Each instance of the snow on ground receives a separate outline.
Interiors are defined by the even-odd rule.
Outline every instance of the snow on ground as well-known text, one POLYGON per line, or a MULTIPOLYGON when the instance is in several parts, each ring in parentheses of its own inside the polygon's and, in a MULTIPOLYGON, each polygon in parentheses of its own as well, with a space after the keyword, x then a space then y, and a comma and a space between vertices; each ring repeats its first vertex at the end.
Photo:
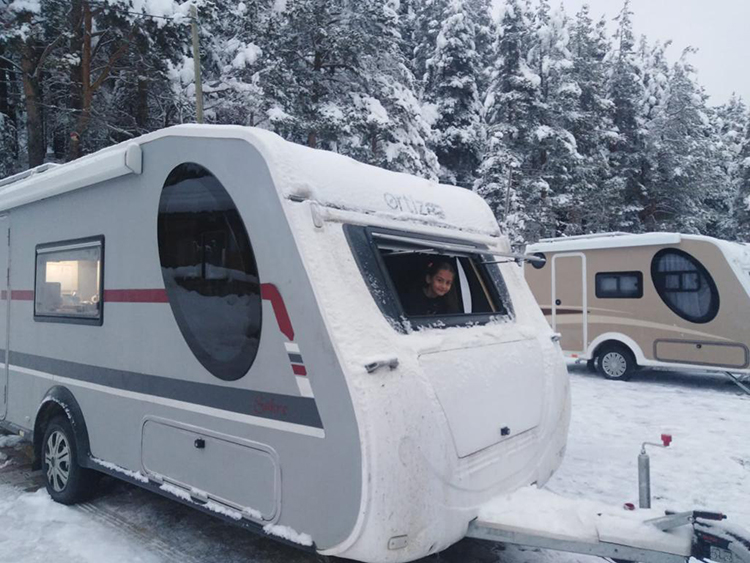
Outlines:
POLYGON ((672 434, 674 441, 667 449, 647 448, 650 455, 653 505, 676 509, 701 508, 726 512, 732 522, 750 530, 750 398, 724 376, 697 372, 685 373, 651 370, 642 370, 629 382, 607 381, 579 366, 572 366, 573 417, 566 458, 560 470, 547 485, 551 490, 567 496, 586 495, 615 504, 638 501, 637 474, 637 459, 642 441, 658 442, 662 433, 672 434))
POLYGON ((122 536, 118 532, 92 520, 88 515, 70 507, 63 506, 52 501, 43 488, 31 494, 6 485, 0 485, 0 558, 5 563, 45 563, 49 561, 75 561, 81 563, 129 562, 134 563, 161 563, 161 558, 122 536))
MULTIPOLYGON (((562 495, 605 502, 618 506, 625 502, 637 503, 637 458, 642 441, 658 441, 661 433, 671 433, 675 440, 668 449, 650 449, 654 507, 681 509, 702 508, 727 512, 730 523, 750 529, 750 397, 743 394, 723 376, 700 373, 678 373, 647 370, 640 372, 629 382, 612 382, 588 373, 583 366, 570 365, 574 412, 566 460, 546 488, 562 495)), ((93 502, 95 510, 52 503, 45 491, 27 492, 20 487, 0 484, 0 560, 4 563, 28 563, 56 560, 89 563, 169 563, 173 561, 209 563, 317 562, 317 557, 264 539, 132 486, 106 480, 101 496, 93 502)), ((489 548, 477 541, 465 541, 423 562, 542 563, 602 562, 597 558, 537 550, 489 548)), ((0 436, 0 466, 11 461, 19 445, 16 438, 0 436)))

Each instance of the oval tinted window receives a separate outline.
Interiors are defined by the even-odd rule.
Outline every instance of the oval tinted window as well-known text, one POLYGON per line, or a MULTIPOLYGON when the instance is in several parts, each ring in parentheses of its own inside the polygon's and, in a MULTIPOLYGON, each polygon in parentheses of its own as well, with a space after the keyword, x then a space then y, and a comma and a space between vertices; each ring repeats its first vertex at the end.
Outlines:
POLYGON ((659 295, 669 308, 679 316, 688 321, 698 323, 705 323, 711 321, 717 315, 719 308, 719 296, 717 286, 706 268, 695 258, 686 252, 675 249, 663 249, 654 256, 651 267, 652 279, 659 295))
POLYGON ((261 326, 261 297, 257 267, 246 229, 230 196, 218 180, 204 167, 190 162, 176 167, 167 178, 160 197, 158 220, 158 239, 161 268, 170 305, 185 340, 201 364, 215 376, 225 380, 237 380, 247 373, 257 353, 261 326))

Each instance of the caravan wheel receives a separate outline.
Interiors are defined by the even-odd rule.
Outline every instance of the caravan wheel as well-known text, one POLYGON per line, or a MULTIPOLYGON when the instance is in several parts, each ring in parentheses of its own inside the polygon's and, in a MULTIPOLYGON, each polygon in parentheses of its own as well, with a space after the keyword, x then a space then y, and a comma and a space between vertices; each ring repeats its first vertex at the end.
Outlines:
POLYGON ((604 346, 598 354, 596 363, 599 373, 607 379, 616 380, 629 380, 636 366, 635 358, 631 352, 625 346, 613 344, 609 344, 604 346))
POLYGON ((94 480, 94 472, 83 468, 77 463, 77 447, 74 434, 67 418, 58 415, 49 423, 43 439, 42 466, 47 491, 53 500, 62 504, 74 504, 86 499, 92 489, 94 480))

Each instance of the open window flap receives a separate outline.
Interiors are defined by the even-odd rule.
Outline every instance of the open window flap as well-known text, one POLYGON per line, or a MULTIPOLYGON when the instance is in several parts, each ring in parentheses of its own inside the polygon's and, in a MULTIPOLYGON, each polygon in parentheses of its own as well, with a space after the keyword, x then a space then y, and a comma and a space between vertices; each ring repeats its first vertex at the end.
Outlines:
POLYGON ((477 245, 465 244, 420 238, 403 236, 387 233, 373 232, 372 235, 380 249, 399 251, 416 251, 424 253, 435 253, 455 255, 467 255, 476 254, 484 249, 477 245))
POLYGON ((415 238, 387 233, 374 232, 372 236, 380 249, 398 252, 416 252, 440 254, 455 256, 464 256, 482 254, 502 258, 498 260, 484 260, 484 264, 504 263, 508 261, 545 261, 535 256, 506 252, 482 245, 469 243, 463 244, 455 242, 446 242, 424 238, 415 238))

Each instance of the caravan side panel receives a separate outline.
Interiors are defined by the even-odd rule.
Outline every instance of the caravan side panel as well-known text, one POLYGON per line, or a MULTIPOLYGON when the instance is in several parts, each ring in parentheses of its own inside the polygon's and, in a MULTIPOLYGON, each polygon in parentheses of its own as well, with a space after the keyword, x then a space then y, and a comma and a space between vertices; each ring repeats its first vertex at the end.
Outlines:
POLYGON ((14 209, 18 227, 14 233, 12 287, 23 291, 12 301, 8 421, 32 430, 38 405, 52 385, 66 386, 78 400, 88 428, 93 458, 174 486, 205 487, 261 523, 278 524, 309 535, 320 549, 335 545, 349 536, 359 513, 361 489, 361 447, 348 388, 264 159, 247 141, 235 139, 165 136, 143 144, 143 174, 127 176, 14 209), (185 341, 170 306, 161 269, 157 235, 159 203, 164 181, 174 168, 189 161, 207 168, 226 190, 238 211, 255 252, 262 298, 260 345, 249 372, 235 381, 219 380, 202 365, 185 341), (105 240, 103 325, 99 326, 34 321, 35 247, 40 244, 96 236, 105 240), (164 459, 182 459, 181 472, 164 459), (151 426, 158 418, 165 426, 151 426), (175 435, 163 429, 181 429, 175 435), (205 448, 194 446, 200 438, 205 448))

